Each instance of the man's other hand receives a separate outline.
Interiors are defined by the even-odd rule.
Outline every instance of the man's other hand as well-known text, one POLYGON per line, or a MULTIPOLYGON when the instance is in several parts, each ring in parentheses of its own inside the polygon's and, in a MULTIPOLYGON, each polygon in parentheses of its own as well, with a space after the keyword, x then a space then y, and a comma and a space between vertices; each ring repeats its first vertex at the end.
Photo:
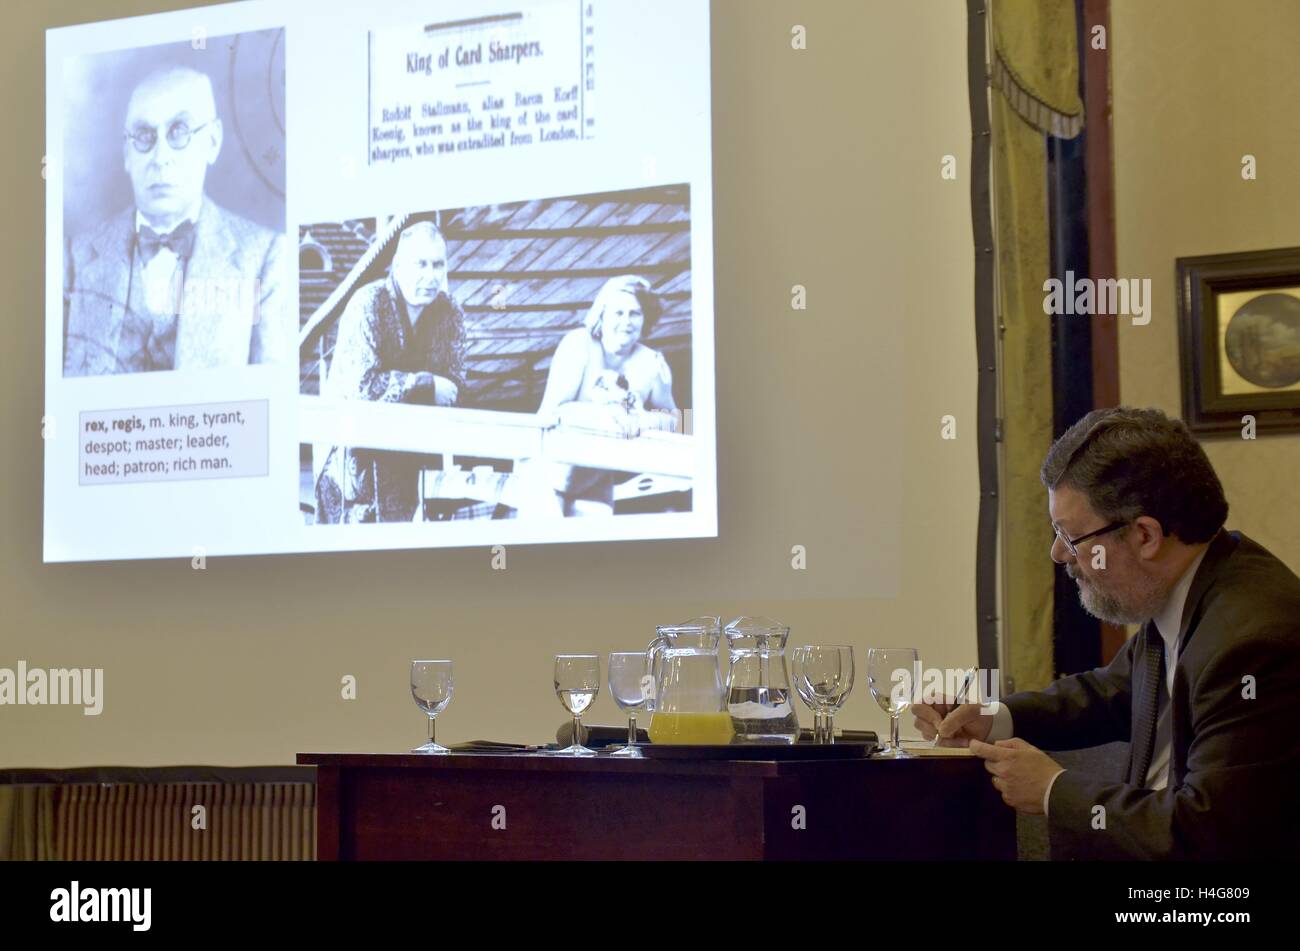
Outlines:
POLYGON ((1021 739, 1013 738, 990 744, 975 739, 970 742, 969 747, 972 753, 984 760, 986 770, 993 775, 993 786, 1000 792, 1005 803, 1021 813, 1043 815, 1043 802, 1049 783, 1063 767, 1045 753, 1021 739))

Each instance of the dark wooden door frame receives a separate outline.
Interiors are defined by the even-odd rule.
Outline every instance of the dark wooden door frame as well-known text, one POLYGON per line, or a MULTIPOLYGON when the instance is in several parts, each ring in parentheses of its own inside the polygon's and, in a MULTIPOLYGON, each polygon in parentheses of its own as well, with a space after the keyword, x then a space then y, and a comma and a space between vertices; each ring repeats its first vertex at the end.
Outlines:
MULTIPOLYGON (((1117 277, 1115 222, 1110 42, 1110 0, 1079 0, 1082 4, 1082 28, 1079 38, 1083 76, 1086 140, 1085 162, 1087 183, 1088 242, 1091 278, 1098 279, 1117 277), (1101 48, 1094 48, 1093 31, 1096 26, 1103 26, 1105 41, 1101 48)), ((1094 408, 1116 406, 1120 401, 1117 317, 1095 317, 1092 322, 1092 387, 1094 408)), ((1127 636, 1125 627, 1104 623, 1101 627, 1101 661, 1108 664, 1122 646, 1127 636)))
POLYGON ((971 130, 971 175, 970 202, 973 236, 975 337, 977 357, 977 459, 979 482, 979 498, 977 522, 975 596, 978 667, 989 670, 998 670, 997 566, 997 536, 999 511, 997 441, 997 382, 994 296, 994 265, 990 170, 991 135, 986 68, 986 55, 988 39, 985 0, 967 0, 967 72, 971 130))

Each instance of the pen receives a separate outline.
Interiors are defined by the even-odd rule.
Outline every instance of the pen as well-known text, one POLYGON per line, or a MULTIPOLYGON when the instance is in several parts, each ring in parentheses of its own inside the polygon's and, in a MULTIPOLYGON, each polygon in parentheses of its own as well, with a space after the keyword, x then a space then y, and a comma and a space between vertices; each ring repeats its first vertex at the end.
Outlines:
MULTIPOLYGON (((954 710, 964 702, 967 692, 975 676, 976 668, 970 668, 967 672, 966 676, 958 690, 953 707, 954 710)), ((937 747, 940 740, 940 736, 936 726, 936 735, 932 743, 932 747, 937 747)))

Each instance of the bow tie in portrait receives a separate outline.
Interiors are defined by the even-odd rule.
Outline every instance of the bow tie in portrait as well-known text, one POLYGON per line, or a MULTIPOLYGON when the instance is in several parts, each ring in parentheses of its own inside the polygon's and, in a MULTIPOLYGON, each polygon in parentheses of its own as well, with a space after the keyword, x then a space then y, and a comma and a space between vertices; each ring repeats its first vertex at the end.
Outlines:
POLYGON ((168 234, 160 235, 146 225, 141 225, 138 238, 138 244, 143 262, 147 264, 158 252, 164 246, 168 248, 181 259, 188 259, 192 252, 194 237, 194 224, 188 220, 183 222, 168 234))

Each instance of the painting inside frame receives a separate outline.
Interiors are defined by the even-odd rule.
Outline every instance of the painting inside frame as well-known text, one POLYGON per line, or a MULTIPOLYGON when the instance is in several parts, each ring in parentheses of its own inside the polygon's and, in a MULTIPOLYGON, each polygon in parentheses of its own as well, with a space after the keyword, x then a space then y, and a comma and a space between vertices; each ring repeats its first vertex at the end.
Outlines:
POLYGON ((1202 435, 1240 435, 1249 416, 1257 433, 1300 432, 1300 247, 1177 259, 1183 416, 1192 432, 1202 435))
POLYGON ((1220 388, 1224 395, 1233 395, 1300 391, 1300 285, 1265 292, 1241 291, 1218 294, 1216 301, 1220 388))

